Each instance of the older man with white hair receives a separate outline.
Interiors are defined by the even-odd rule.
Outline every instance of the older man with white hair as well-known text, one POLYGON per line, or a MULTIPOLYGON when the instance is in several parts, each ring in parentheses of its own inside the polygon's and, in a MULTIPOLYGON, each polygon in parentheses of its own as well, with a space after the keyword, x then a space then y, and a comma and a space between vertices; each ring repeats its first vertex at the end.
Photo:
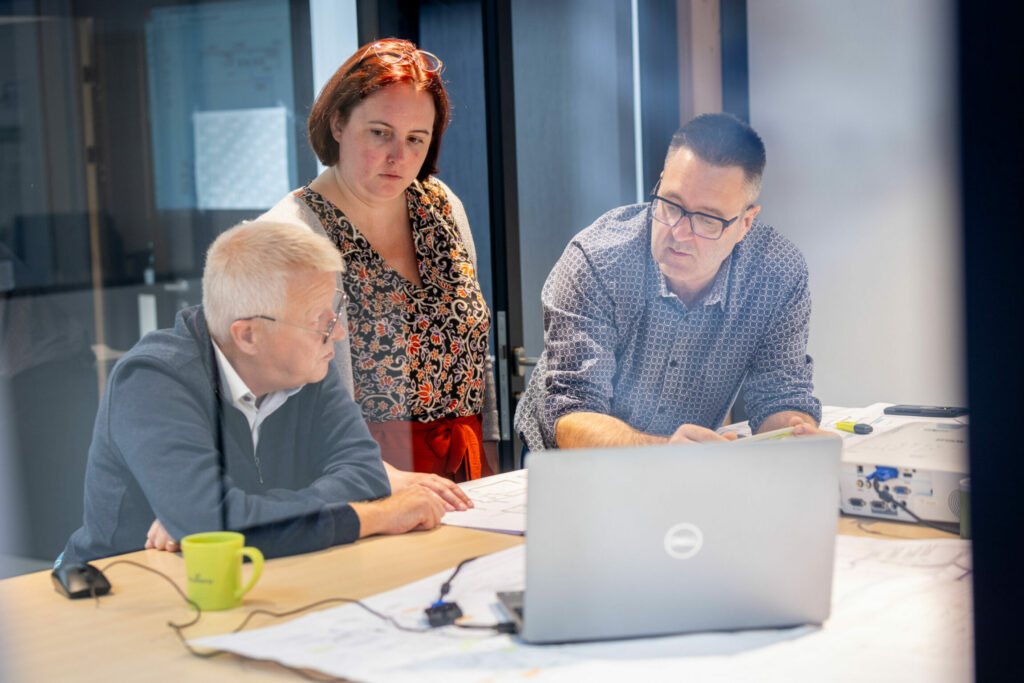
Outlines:
POLYGON ((334 345, 327 342, 344 338, 344 326, 337 323, 345 295, 338 290, 337 277, 343 266, 338 251, 325 237, 287 225, 259 222, 239 225, 220 235, 209 249, 203 279, 203 305, 180 311, 173 329, 156 331, 143 338, 113 369, 96 419, 87 467, 84 520, 56 562, 80 562, 149 547, 173 550, 184 535, 208 530, 237 529, 268 556, 309 552, 377 533, 396 533, 438 526, 449 492, 414 485, 392 494, 377 446, 332 363, 334 345))

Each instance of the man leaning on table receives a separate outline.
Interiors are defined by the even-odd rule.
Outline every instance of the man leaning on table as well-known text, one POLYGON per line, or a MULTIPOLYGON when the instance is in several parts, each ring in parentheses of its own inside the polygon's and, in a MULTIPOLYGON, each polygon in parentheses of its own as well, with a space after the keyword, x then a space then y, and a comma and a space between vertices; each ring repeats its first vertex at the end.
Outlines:
POLYGON ((336 324, 345 299, 336 282, 343 265, 337 249, 323 236, 288 225, 260 222, 239 225, 220 235, 209 249, 203 276, 203 305, 180 311, 173 328, 148 334, 114 366, 97 416, 87 464, 83 526, 73 533, 57 563, 78 562, 151 547, 176 551, 176 540, 190 533, 227 528, 244 532, 248 542, 271 556, 309 552, 377 533, 398 533, 437 526, 447 507, 463 503, 455 486, 429 474, 406 477, 393 493, 377 447, 332 361, 335 340, 344 338, 344 326, 336 324))
POLYGON ((760 138, 749 126, 726 114, 706 114, 691 120, 673 136, 651 203, 621 207, 607 213, 573 239, 549 275, 542 292, 546 346, 516 413, 516 428, 528 450, 723 440, 713 429, 721 425, 742 385, 751 428, 757 433, 793 425, 796 435, 816 434, 821 404, 812 394, 812 362, 806 351, 811 306, 806 264, 799 250, 775 229, 755 220, 766 151, 760 138))

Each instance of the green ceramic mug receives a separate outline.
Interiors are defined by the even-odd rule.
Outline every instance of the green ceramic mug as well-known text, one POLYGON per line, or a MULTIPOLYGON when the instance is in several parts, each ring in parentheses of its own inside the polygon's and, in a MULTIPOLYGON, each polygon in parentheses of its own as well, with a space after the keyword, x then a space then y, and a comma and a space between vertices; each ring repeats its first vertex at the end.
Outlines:
POLYGON ((243 595, 252 588, 261 575, 264 559, 262 554, 256 547, 244 547, 244 535, 236 532, 217 531, 200 533, 187 536, 180 541, 186 567, 188 597, 204 610, 220 610, 233 608, 241 604, 243 595), (243 557, 250 557, 253 567, 248 583, 242 585, 241 570, 243 557))

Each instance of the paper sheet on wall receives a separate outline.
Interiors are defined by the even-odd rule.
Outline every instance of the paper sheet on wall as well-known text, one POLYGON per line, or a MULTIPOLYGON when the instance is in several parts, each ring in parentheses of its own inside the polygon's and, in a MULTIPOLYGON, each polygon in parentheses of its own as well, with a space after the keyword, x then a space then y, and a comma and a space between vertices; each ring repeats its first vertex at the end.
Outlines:
POLYGON ((287 144, 287 110, 283 107, 194 112, 193 117, 195 178, 198 208, 203 210, 222 209, 258 209, 271 207, 289 191, 287 144))
MULTIPOLYGON (((769 681, 818 680, 861 682, 882 671, 888 679, 949 683, 971 680, 973 662, 970 542, 957 540, 899 541, 841 536, 837 540, 831 616, 822 627, 809 626, 728 633, 710 633, 556 646, 532 646, 506 635, 488 636, 449 627, 424 633, 402 632, 353 605, 329 609, 277 626, 191 641, 194 645, 222 649, 253 658, 266 659, 360 681, 419 681, 436 682, 538 680, 632 680, 769 681)), ((465 567, 453 583, 450 598, 458 602, 473 624, 506 620, 495 598, 495 591, 522 589, 524 570, 523 545, 482 558, 465 567)), ((436 599, 440 584, 451 575, 450 570, 368 599, 366 603, 409 626, 426 626, 422 610, 436 599)))

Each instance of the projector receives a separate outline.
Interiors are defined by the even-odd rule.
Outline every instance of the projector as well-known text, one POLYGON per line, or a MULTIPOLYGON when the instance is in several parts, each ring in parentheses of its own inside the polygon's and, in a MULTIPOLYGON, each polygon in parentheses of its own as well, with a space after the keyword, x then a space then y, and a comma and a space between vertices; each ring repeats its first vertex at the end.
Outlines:
POLYGON ((950 422, 911 422, 844 448, 840 466, 840 506, 843 513, 893 520, 916 521, 895 503, 883 501, 875 487, 892 495, 893 499, 906 504, 907 508, 924 520, 959 523, 959 481, 968 476, 967 447, 967 425, 950 422))

